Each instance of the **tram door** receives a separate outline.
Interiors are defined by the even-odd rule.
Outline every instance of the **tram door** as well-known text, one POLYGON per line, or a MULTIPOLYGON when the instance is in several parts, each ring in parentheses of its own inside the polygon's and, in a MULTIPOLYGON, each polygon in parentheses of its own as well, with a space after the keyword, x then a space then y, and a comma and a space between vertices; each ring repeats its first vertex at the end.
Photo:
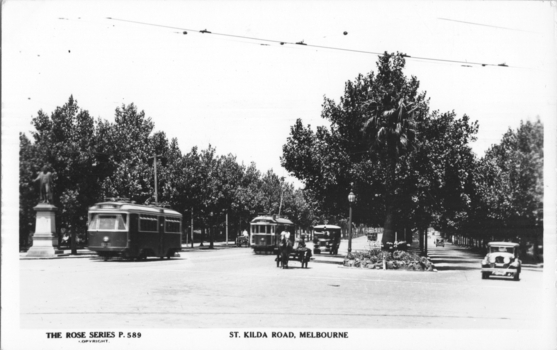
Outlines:
POLYGON ((129 237, 128 237, 130 244, 129 248, 131 249, 134 254, 138 254, 143 245, 140 241, 140 236, 138 232, 139 228, 139 215, 132 212, 129 216, 129 228, 128 233, 129 237))
POLYGON ((165 235, 165 229, 164 231, 165 225, 165 218, 164 216, 160 216, 158 217, 159 229, 158 231, 159 235, 159 254, 157 255, 161 256, 165 253, 164 251, 165 243, 164 245, 165 235))

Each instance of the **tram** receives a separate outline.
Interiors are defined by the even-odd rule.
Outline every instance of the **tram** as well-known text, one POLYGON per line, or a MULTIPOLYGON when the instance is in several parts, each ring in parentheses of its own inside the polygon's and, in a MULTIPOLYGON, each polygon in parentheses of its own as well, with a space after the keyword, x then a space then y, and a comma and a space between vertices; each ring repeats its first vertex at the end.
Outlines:
POLYGON ((250 244, 253 249, 255 254, 266 253, 277 253, 280 238, 280 234, 284 231, 291 233, 289 238, 294 245, 295 237, 295 226, 293 222, 287 219, 278 217, 275 215, 264 215, 254 218, 250 223, 250 232, 251 230, 250 244))
POLYGON ((98 203, 88 209, 88 249, 97 252, 98 256, 103 257, 105 261, 112 257, 119 257, 130 259, 144 260, 150 256, 169 259, 181 250, 182 228, 182 215, 176 211, 164 207, 149 205, 140 205, 132 203, 125 199, 113 199, 109 201, 98 203))

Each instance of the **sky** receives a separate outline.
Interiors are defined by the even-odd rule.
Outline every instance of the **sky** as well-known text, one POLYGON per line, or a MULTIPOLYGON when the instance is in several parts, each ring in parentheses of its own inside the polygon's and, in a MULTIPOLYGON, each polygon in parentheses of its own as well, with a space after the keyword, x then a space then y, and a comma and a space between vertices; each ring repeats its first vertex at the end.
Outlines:
MULTIPOLYGON (((18 262, 18 221, 18 132, 30 133, 32 119, 40 109, 49 114, 68 101, 71 94, 95 118, 113 120, 115 108, 132 102, 154 121, 156 130, 164 131, 169 138, 177 138, 183 153, 195 146, 205 149, 210 143, 221 154, 233 153, 243 163, 255 162, 261 171, 272 169, 281 176, 289 175, 280 165, 282 148, 297 117, 313 127, 326 124, 321 115, 323 96, 339 101, 347 81, 376 69, 377 55, 228 37, 196 32, 204 29, 217 33, 323 46, 378 53, 399 51, 411 56, 458 61, 448 62, 407 58, 406 74, 416 76, 431 99, 430 106, 443 112, 454 110, 459 117, 465 114, 480 124, 478 140, 471 146, 479 157, 510 128, 516 129, 522 120, 535 120, 538 116, 546 126, 545 142, 549 150, 555 149, 557 79, 556 64, 556 6, 554 1, 505 2, 475 1, 444 2, 410 1, 120 1, 22 1, 2 0, 2 262, 18 262), (125 21, 145 22, 162 26, 141 25, 125 21)), ((41 341, 44 331, 19 331, 18 263, 3 263, 2 300, 2 309, 3 333, 41 341)), ((545 205, 549 202, 548 213, 555 212, 555 156, 545 157, 545 205)), ((408 331, 408 339, 424 339, 411 346, 431 346, 431 339, 462 340, 458 332, 438 334, 408 331)), ((555 221, 545 220, 546 232, 555 233, 555 221)), ((555 247, 555 235, 546 235, 544 244, 555 247)), ((400 332, 386 330, 391 339, 400 338, 400 332)), ((554 280, 544 279, 548 296, 554 280)), ((551 258, 548 254, 546 276, 551 276, 551 258)), ((300 182, 288 176, 287 180, 301 187, 300 182)), ((488 338, 508 343, 510 338, 488 338)), ((178 338, 157 337, 151 332, 153 340, 178 338)))
POLYGON ((328 125, 321 117, 322 103, 325 96, 338 102, 347 81, 376 69, 377 55, 244 39, 194 32, 205 29, 217 33, 323 46, 378 53, 400 51, 412 56, 465 62, 458 63, 407 58, 406 75, 415 75, 430 98, 431 108, 444 112, 454 110, 459 117, 466 114, 481 125, 477 140, 471 147, 480 156, 510 128, 516 129, 522 120, 555 118, 555 87, 554 7, 548 2, 487 2, 267 1, 138 1, 95 2, 91 1, 8 1, 3 4, 2 40, 3 44, 2 117, 10 132, 31 132, 30 122, 40 109, 49 114, 67 101, 71 94, 94 118, 113 120, 115 108, 132 102, 155 122, 155 130, 165 131, 169 139, 176 137, 183 153, 195 146, 205 149, 210 143, 221 154, 233 153, 243 163, 255 162, 261 171, 271 170, 300 186, 280 165, 282 148, 296 119, 300 117, 305 125, 328 125), (484 67, 466 62, 494 64, 484 67), (495 66, 503 62, 510 67, 495 66), (160 25, 136 24, 130 21, 160 25))

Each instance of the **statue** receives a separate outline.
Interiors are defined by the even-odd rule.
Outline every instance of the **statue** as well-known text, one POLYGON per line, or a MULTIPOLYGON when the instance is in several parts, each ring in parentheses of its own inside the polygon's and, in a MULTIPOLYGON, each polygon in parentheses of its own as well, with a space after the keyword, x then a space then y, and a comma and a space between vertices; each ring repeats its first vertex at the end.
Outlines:
POLYGON ((48 171, 48 166, 43 166, 42 171, 39 173, 37 178, 33 180, 33 182, 40 181, 40 203, 45 203, 52 204, 53 200, 52 185, 53 181, 57 173, 48 171))

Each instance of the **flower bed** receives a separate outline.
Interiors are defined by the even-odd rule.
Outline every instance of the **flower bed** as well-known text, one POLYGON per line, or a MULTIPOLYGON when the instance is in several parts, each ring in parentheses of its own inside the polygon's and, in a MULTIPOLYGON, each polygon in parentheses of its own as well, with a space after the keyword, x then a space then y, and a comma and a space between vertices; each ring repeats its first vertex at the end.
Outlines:
POLYGON ((396 269, 412 271, 437 271, 435 267, 427 257, 421 257, 414 253, 396 250, 392 253, 378 249, 369 249, 371 250, 351 253, 352 258, 347 257, 344 261, 344 266, 349 267, 373 269, 396 269))

